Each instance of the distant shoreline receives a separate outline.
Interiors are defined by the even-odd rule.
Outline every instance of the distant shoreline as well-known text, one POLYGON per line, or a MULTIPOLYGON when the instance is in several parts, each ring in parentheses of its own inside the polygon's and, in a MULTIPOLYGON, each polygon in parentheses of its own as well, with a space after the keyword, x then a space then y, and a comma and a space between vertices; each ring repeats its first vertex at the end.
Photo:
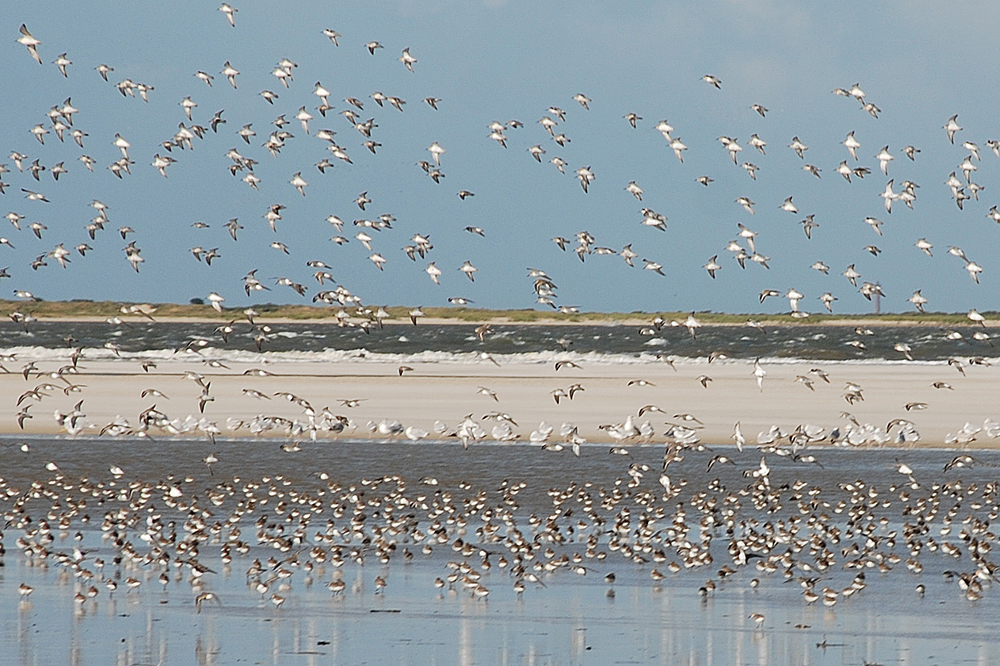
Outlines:
MULTIPOLYGON (((224 308, 221 314, 208 305, 192 304, 159 304, 80 300, 62 301, 22 301, 0 300, 0 312, 26 314, 40 321, 93 322, 115 317, 128 321, 152 320, 167 323, 190 322, 209 323, 245 320, 244 308, 224 308), (149 312, 147 318, 139 310, 149 312)), ((614 313, 596 312, 564 313, 530 309, 496 310, 453 307, 423 307, 419 323, 435 325, 467 325, 488 323, 494 325, 543 325, 648 326, 659 316, 666 327, 683 325, 690 312, 644 312, 614 313)), ((775 314, 695 312, 694 317, 704 326, 745 326, 751 322, 771 327, 780 326, 975 326, 965 313, 898 313, 850 315, 818 313, 802 318, 792 318, 789 313, 775 314)), ((258 304, 251 307, 258 313, 254 319, 271 323, 337 323, 342 309, 355 324, 364 318, 357 308, 293 305, 258 304)), ((412 325, 409 314, 413 306, 390 306, 385 308, 392 317, 382 320, 388 325, 412 325)), ((983 312, 988 327, 1000 326, 1000 312, 983 312)), ((369 305, 372 313, 378 308, 369 305)))

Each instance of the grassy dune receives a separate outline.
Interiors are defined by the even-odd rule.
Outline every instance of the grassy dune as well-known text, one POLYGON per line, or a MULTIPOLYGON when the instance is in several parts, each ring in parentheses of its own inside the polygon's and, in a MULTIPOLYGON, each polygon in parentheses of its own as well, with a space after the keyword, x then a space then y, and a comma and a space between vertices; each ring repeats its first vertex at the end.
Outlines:
MULTIPOLYGON (((0 310, 9 314, 19 312, 40 319, 102 319, 114 316, 142 317, 139 313, 129 312, 129 307, 139 305, 151 311, 153 319, 197 319, 226 320, 244 318, 243 308, 224 308, 222 315, 207 305, 187 304, 139 304, 105 301, 78 300, 33 302, 0 300, 0 310)), ((687 319, 689 312, 587 312, 563 314, 550 310, 532 309, 498 310, 452 307, 423 307, 422 311, 428 319, 466 323, 492 322, 503 323, 569 323, 588 324, 637 323, 648 322, 658 316, 667 321, 687 319)), ((807 318, 795 319, 786 314, 734 314, 707 312, 698 312, 694 314, 703 325, 742 325, 751 320, 772 326, 777 325, 797 326, 823 324, 910 325, 945 325, 954 326, 971 324, 965 313, 917 312, 849 315, 839 314, 813 314, 807 318)), ((335 318, 341 309, 323 306, 260 304, 253 306, 262 319, 309 320, 335 318)), ((408 322, 409 306, 394 306, 387 308, 393 318, 387 321, 408 322)), ((986 318, 1000 324, 1000 313, 984 312, 986 318)), ((353 317, 363 316, 355 307, 345 311, 353 317)))

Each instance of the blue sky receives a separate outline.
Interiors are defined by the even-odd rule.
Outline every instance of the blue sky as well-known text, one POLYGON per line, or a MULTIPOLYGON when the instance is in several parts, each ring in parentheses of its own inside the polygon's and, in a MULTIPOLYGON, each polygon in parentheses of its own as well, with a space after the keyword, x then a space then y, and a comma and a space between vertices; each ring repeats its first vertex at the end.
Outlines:
POLYGON ((872 307, 841 274, 849 264, 884 289, 883 311, 908 311, 912 291, 921 289, 930 310, 996 309, 1000 266, 992 253, 1000 228, 986 214, 1000 200, 999 161, 985 141, 1000 138, 990 92, 1000 56, 988 47, 1000 10, 988 2, 964 4, 961 17, 932 2, 859 3, 833 7, 818 3, 721 1, 702 3, 527 3, 523 2, 235 3, 235 29, 212 2, 78 4, 59 8, 13 1, 0 19, 7 40, 0 80, 9 97, 0 136, 0 162, 10 169, 0 207, 26 216, 20 232, 3 220, 0 267, 9 266, 5 289, 26 289, 41 297, 183 302, 218 291, 232 307, 265 302, 309 302, 319 288, 306 261, 323 260, 338 283, 371 304, 446 305, 448 297, 464 297, 491 308, 537 307, 527 267, 545 270, 559 287, 557 303, 592 310, 786 312, 787 299, 758 300, 761 289, 803 292, 802 310, 820 312, 823 292, 835 295, 834 312, 866 312, 872 307), (73 125, 86 132, 83 149, 50 133, 41 146, 29 131, 69 96, 78 110, 73 125), (985 189, 960 212, 944 182, 969 153, 962 141, 976 142, 982 157, 971 179, 985 189), (187 150, 161 148, 187 119, 179 102, 188 95, 196 104, 193 122, 206 126, 218 110, 228 122, 187 150), (564 253, 549 239, 587 230, 598 245, 619 251, 628 242, 639 255, 632 269, 620 257, 564 253), (737 237, 739 222, 750 228, 771 269, 751 264, 743 271, 725 246, 737 237), (372 231, 374 249, 387 259, 382 273, 369 260, 353 220, 395 216, 391 229, 372 231), (347 96, 364 101, 359 120, 374 118, 377 155, 363 147, 364 137, 341 116, 347 96), (897 201, 888 215, 879 196, 890 178, 919 184, 913 211, 897 201), (62 160, 69 172, 55 182, 47 169, 38 183, 6 157, 13 150, 49 168, 62 160), (95 249, 63 269, 49 256, 47 266, 31 270, 35 256, 87 242, 95 249), (231 147, 257 161, 258 192, 229 172, 231 147), (831 90, 857 82, 881 111, 878 120, 831 90), (121 156, 111 141, 118 132, 131 143, 132 174, 117 179, 106 167, 121 156), (441 183, 434 183, 417 165, 434 141, 444 147, 441 183), (280 113, 292 135, 276 159, 262 146, 280 113), (107 229, 90 242, 85 231, 95 198, 109 206, 107 229), (571 140, 560 148, 538 122, 553 105, 566 111, 557 129, 571 140), (130 268, 117 228, 128 225, 145 261, 137 274, 130 268), (738 159, 759 166, 756 182, 732 162, 718 136, 736 137, 743 148, 738 159), (681 164, 654 126, 667 119, 688 149, 681 164), (416 233, 429 236, 434 248, 426 258, 411 262, 402 250, 416 233), (153 86, 148 102, 120 95, 114 84, 126 78, 153 86), (337 160, 314 132, 330 128, 354 164, 337 160), (22 22, 40 42, 41 67, 16 40, 22 22), (947 247, 957 246, 984 269, 977 286, 947 247), (848 184, 835 170, 841 161, 871 169, 871 175, 848 184), (489 138, 489 123, 514 120, 525 127, 505 130, 507 149, 489 138), (298 63, 288 90, 271 73, 283 57, 298 63), (273 291, 245 296, 242 277, 252 269, 273 291), (666 232, 640 225, 645 206, 667 216, 666 232), (331 92, 332 110, 323 119, 313 89, 317 80, 331 92), (375 90, 407 100, 402 112, 372 101, 375 90), (274 234, 262 216, 273 203, 286 206, 274 234), (338 247, 328 215, 343 218, 349 243, 338 247), (191 247, 220 248, 210 268, 189 252, 191 247), (150 163, 156 153, 177 159, 163 178, 150 163), (895 158, 884 177, 874 157, 886 144, 895 158), (942 126, 955 113, 963 129, 951 145, 942 126), (841 142, 851 130, 862 145, 856 163, 841 142), (585 194, 573 172, 586 165, 596 176, 585 194), (227 60, 241 72, 234 90, 219 72, 227 60), (294 116, 303 105, 315 116, 307 135, 294 116), (305 298, 274 281, 281 276, 309 287, 305 298), (799 223, 808 213, 820 224, 808 241, 799 223), (52 62, 63 51, 73 63, 65 79, 52 62), (794 135, 810 147, 802 160, 787 146, 794 135), (297 171, 310 183, 303 197, 288 182, 297 171), (257 133, 248 146, 234 133, 248 122, 257 133), (244 228, 233 242, 223 225, 234 216, 244 228), (714 281, 702 267, 715 254, 722 267, 714 281), (444 272, 437 287, 424 271, 431 260, 444 272), (397 59, 405 47, 417 60, 413 74, 397 59), (43 192, 52 203, 27 201, 20 188, 43 192), (747 144, 754 132, 768 143, 763 156, 747 144), (663 264, 665 277, 642 269, 643 258, 663 264), (473 284, 458 269, 467 260, 479 269, 473 284), (645 191, 641 204, 623 188, 632 180, 645 191), (752 216, 734 202, 740 195, 757 202, 752 216), (930 258, 913 245, 922 236, 934 245, 930 258), (863 222, 868 215, 883 221, 881 237, 863 222), (94 69, 103 62, 114 68, 106 84, 94 69), (353 201, 364 190, 373 201, 364 212, 353 201), (540 164, 526 151, 538 143, 546 152, 540 164), (25 226, 33 221, 47 226, 39 240, 25 226), (92 174, 77 159, 84 153, 97 160, 92 174), (593 100, 587 111, 571 98, 579 92, 593 100), (557 155, 569 164, 563 175, 548 161, 557 155), (338 47, 321 33, 325 27, 341 33, 338 47), (193 76, 199 70, 215 76, 212 88, 193 76), (266 88, 280 95, 271 106, 258 94, 266 88), (701 80, 709 72, 723 81, 719 90, 701 80), (921 149, 912 163, 902 153, 906 144, 921 149), (325 157, 335 165, 323 175, 314 165, 325 157), (642 117, 636 130, 623 118, 630 111, 642 117), (817 260, 830 266, 829 276, 809 268, 817 260), (765 119, 749 108, 756 102, 770 109, 765 119), (800 213, 779 210, 790 195, 800 213), (806 163, 822 169, 819 180, 801 168, 806 163), (374 40, 385 46, 370 55, 364 44, 374 40), (466 226, 482 227, 485 238, 463 231, 466 226), (273 240, 288 245, 288 256, 270 246, 273 240), (704 174, 715 180, 706 188, 694 180, 704 174), (871 243, 883 250, 877 258, 863 248, 871 243), (440 97, 438 112, 421 101, 440 97))

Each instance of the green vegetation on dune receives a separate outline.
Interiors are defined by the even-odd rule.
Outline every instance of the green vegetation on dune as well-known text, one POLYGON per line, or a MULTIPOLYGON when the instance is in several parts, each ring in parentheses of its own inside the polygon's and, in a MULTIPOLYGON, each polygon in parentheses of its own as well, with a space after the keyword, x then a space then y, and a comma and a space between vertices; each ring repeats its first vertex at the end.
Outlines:
MULTIPOLYGON (((83 300, 33 302, 0 300, 0 312, 29 314, 37 319, 106 318, 116 316, 143 317, 138 308, 150 309, 152 318, 179 318, 225 320, 244 318, 244 308, 224 308, 221 314, 204 304, 144 304, 83 300)), ((422 307, 422 311, 427 318, 472 323, 489 321, 516 323, 565 323, 586 324, 645 323, 659 317, 668 322, 684 322, 690 312, 609 312, 585 312, 565 314, 549 310, 520 309, 504 310, 452 307, 422 307)), ((788 314, 732 314, 696 311, 695 316, 702 325, 743 325, 750 321, 766 325, 785 325, 798 326, 840 323, 847 325, 863 322, 868 325, 971 325, 966 313, 899 313, 843 315, 839 314, 813 314, 805 318, 793 318, 788 314)), ((263 319, 310 320, 336 318, 342 307, 268 304, 256 304, 252 307, 263 319)), ((389 322, 409 323, 410 306, 392 306, 387 308, 392 317, 389 322)), ((343 311, 355 319, 364 315, 357 308, 347 308, 343 311)), ((981 313, 989 320, 1000 322, 1000 314, 993 311, 981 313)))

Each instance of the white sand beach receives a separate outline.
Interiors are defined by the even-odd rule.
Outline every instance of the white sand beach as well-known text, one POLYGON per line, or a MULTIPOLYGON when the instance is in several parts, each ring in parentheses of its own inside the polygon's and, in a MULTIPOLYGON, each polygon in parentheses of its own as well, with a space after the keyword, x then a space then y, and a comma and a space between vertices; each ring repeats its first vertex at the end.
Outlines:
MULTIPOLYGON (((370 437, 366 423, 388 420, 433 432, 434 421, 443 421, 452 430, 469 414, 489 432, 496 422, 483 419, 492 412, 507 414, 518 424, 512 431, 524 440, 543 420, 556 427, 552 439, 557 440, 562 423, 572 423, 587 441, 613 441, 604 426, 623 423, 631 414, 637 426, 648 419, 659 442, 671 423, 683 423, 674 415, 689 414, 698 419, 701 441, 711 444, 729 444, 737 420, 749 442, 775 424, 787 431, 808 423, 830 429, 847 424, 851 418, 883 428, 893 419, 909 419, 921 436, 918 446, 939 446, 968 422, 980 427, 987 418, 1000 418, 1000 370, 992 366, 965 366, 965 376, 946 364, 890 363, 814 363, 765 364, 762 388, 758 388, 751 362, 677 363, 676 370, 665 364, 563 366, 558 372, 551 364, 415 363, 400 377, 398 365, 363 361, 334 363, 278 362, 265 366, 229 363, 227 368, 213 368, 190 356, 187 360, 161 361, 146 373, 137 359, 81 361, 78 374, 55 380, 48 374, 66 363, 60 359, 37 364, 42 375, 0 374, 0 391, 11 398, 0 405, 0 430, 18 433, 17 414, 27 404, 32 418, 24 420, 24 433, 62 433, 53 412, 67 413, 82 399, 86 434, 94 434, 118 415, 134 424, 139 413, 153 405, 171 418, 204 417, 224 430, 227 419, 249 420, 260 414, 304 419, 303 407, 273 394, 286 391, 307 401, 318 412, 327 406, 331 413, 348 417, 354 425, 339 436, 370 437), (202 387, 184 373, 199 373, 210 387, 203 415, 198 410, 202 387), (864 399, 851 404, 844 398, 848 382, 859 386, 864 399), (571 400, 564 397, 557 404, 552 393, 576 384, 582 387, 571 400), (27 396, 16 406, 17 397, 41 384, 42 400, 27 396), (268 400, 248 397, 243 389, 254 389, 272 397, 268 400), (271 376, 244 375, 245 371, 264 368, 271 376), (169 398, 139 395, 153 387, 169 398), (828 375, 829 383, 809 371, 816 366, 828 375), (646 405, 656 405, 662 412, 637 413, 646 405), (80 388, 67 394, 59 388, 71 382, 80 388), (698 379, 702 374, 712 378, 704 388, 698 379), (808 377, 813 389, 795 378, 808 377), (912 403, 924 403, 927 408, 914 410, 912 403), (478 389, 493 390, 497 400, 478 389)), ((971 445, 990 448, 994 442, 981 434, 971 445)))

